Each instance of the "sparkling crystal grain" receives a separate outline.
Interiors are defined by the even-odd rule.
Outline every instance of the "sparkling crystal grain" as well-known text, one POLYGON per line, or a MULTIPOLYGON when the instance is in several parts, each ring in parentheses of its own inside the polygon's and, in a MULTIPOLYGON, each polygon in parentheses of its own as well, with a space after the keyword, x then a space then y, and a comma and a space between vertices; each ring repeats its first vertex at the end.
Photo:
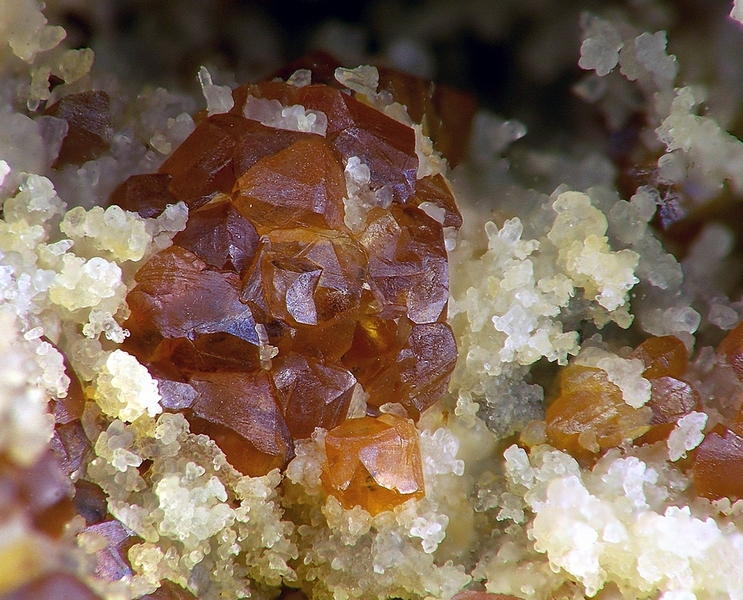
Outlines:
POLYGON ((417 429, 411 421, 391 414, 384 414, 377 418, 366 417, 348 420, 329 432, 325 439, 327 458, 322 474, 322 483, 327 492, 337 497, 346 509, 359 505, 373 515, 389 510, 411 498, 421 498, 425 495, 417 429))
POLYGON ((111 116, 109 109, 110 100, 108 94, 102 91, 88 91, 65 96, 45 110, 45 114, 62 119, 68 123, 68 131, 64 139, 54 166, 58 168, 68 164, 80 165, 85 162, 96 158, 109 148, 113 135, 113 128, 111 116))
POLYGON ((580 459, 587 459, 603 450, 618 446, 626 440, 634 440, 648 431, 653 412, 648 406, 636 409, 625 403, 620 389, 608 380, 608 374, 601 369, 576 365, 570 365, 562 370, 560 379, 561 393, 546 410, 547 435, 549 443, 580 459))

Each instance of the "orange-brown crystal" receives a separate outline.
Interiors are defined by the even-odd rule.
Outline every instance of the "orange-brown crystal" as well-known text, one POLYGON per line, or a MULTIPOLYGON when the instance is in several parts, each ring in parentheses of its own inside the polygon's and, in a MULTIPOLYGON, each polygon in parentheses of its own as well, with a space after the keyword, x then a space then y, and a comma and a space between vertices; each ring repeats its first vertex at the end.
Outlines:
MULTIPOLYGON (((326 483, 327 492, 376 512, 423 493, 417 434, 411 421, 393 416, 345 421, 357 385, 367 393, 370 407, 399 402, 414 419, 445 392, 456 360, 455 340, 446 319, 448 266, 443 227, 460 227, 461 217, 446 179, 440 174, 417 179, 418 163, 414 129, 389 117, 326 76, 334 70, 318 67, 327 86, 313 76, 313 84, 298 88, 278 80, 246 85, 234 90, 235 107, 228 114, 200 115, 195 131, 163 164, 158 174, 134 176, 115 192, 113 199, 150 217, 160 213, 169 202, 184 201, 191 209, 187 228, 173 239, 173 246, 155 255, 136 275, 137 284, 126 299, 131 310, 127 349, 146 363, 159 383, 165 409, 184 412, 194 432, 210 434, 238 470, 254 476, 285 465, 293 456, 294 440, 309 437, 317 427, 329 430, 329 461, 334 440, 353 448, 335 455, 332 473, 349 473, 349 482, 326 483), (271 127, 245 117, 243 109, 249 95, 324 113, 328 120, 326 135, 271 127), (344 170, 350 157, 358 157, 370 170, 370 189, 384 188, 393 204, 371 208, 361 230, 346 227, 344 199, 348 200, 344 170), (418 207, 423 202, 444 210, 441 224, 418 207)), ((421 98, 420 117, 438 115, 429 89, 421 98)))
POLYGON ((328 432, 325 441, 327 461, 323 468, 321 478, 324 489, 337 498, 346 509, 361 506, 373 515, 389 510, 411 498, 421 499, 425 494, 417 428, 410 420, 390 414, 384 414, 377 418, 366 417, 350 419, 328 432))
POLYGON ((675 336, 663 336, 649 338, 640 344, 633 352, 631 357, 641 359, 646 367, 643 376, 650 380, 660 377, 669 376, 676 378, 683 378, 688 366, 688 352, 683 342, 675 336))
POLYGON ((729 364, 735 371, 739 379, 743 380, 743 321, 741 321, 734 329, 730 331, 720 344, 717 351, 723 355, 729 364))
POLYGON ((548 442, 580 459, 588 459, 603 450, 618 446, 626 440, 633 440, 648 431, 653 412, 649 407, 633 408, 624 401, 621 390, 609 380, 606 372, 601 369, 577 365, 570 365, 562 370, 560 381, 561 393, 547 409, 546 416, 548 442))
POLYGON ((694 453, 693 471, 693 479, 697 494, 713 499, 725 497, 730 498, 743 498, 743 437, 721 425, 717 425, 707 434, 701 444, 694 453))
POLYGON ((683 342, 675 336, 651 337, 643 342, 632 352, 631 357, 641 359, 646 366, 643 376, 651 382, 651 398, 647 405, 651 409, 653 414, 650 424, 650 430, 639 439, 638 443, 651 443, 666 439, 674 428, 677 421, 686 414, 701 408, 701 402, 699 394, 692 384, 683 379, 688 367, 688 352, 683 342))

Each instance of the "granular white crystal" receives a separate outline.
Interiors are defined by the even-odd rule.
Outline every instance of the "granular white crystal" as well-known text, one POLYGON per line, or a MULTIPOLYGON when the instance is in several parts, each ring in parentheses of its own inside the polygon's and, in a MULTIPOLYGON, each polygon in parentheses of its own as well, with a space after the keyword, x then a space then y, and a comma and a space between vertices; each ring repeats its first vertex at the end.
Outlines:
POLYGON ((576 286, 583 287, 588 298, 593 299, 609 311, 614 311, 626 304, 628 291, 639 281, 634 272, 640 257, 636 252, 630 250, 612 251, 605 236, 608 225, 605 215, 591 204, 591 200, 588 195, 578 192, 565 192, 560 194, 553 204, 557 217, 547 237, 558 248, 558 258, 565 271, 574 281, 576 286))
POLYGON ((624 45, 621 37, 612 23, 589 14, 584 14, 581 18, 584 34, 584 38, 580 49, 581 57, 578 62, 579 67, 588 70, 594 70, 598 76, 604 76, 611 72, 618 63, 619 59, 619 52, 624 45))
MULTIPOLYGON (((34 372, 32 365, 37 366, 32 348, 34 342, 25 341, 19 334, 19 325, 17 317, 9 306, 0 304, 0 387, 0 450, 8 455, 12 461, 22 466, 31 466, 46 447, 52 436, 54 425, 54 418, 48 411, 47 405, 52 395, 39 385, 35 385, 28 379, 43 376, 34 372)), ((58 388, 54 391, 63 393, 62 384, 70 382, 53 381, 54 377, 48 377, 50 384, 58 388)))
POLYGON ((5 160, 0 160, 0 187, 2 187, 6 177, 10 172, 10 167, 5 160))
POLYGON ((371 174, 369 167, 356 156, 351 156, 347 161, 344 171, 347 193, 347 197, 343 197, 344 209, 344 222, 355 234, 363 231, 366 225, 366 215, 374 207, 388 208, 392 202, 392 193, 388 186, 384 186, 375 190, 371 189, 369 185, 371 174))
POLYGON ((710 307, 708 315, 709 322, 714 325, 725 331, 733 329, 740 320, 740 316, 736 310, 719 299, 710 303, 710 307))
POLYGON ((362 65, 355 68, 348 68, 338 67, 335 71, 335 79, 341 84, 354 91, 365 95, 370 98, 375 98, 379 82, 379 74, 376 67, 368 65, 362 65))
POLYGON ((61 270, 54 279, 49 289, 49 297, 52 302, 71 311, 83 308, 99 306, 102 300, 123 298, 126 289, 121 280, 122 274, 121 268, 117 264, 98 257, 94 257, 88 260, 68 253, 62 257, 62 266, 61 270))
POLYGON ((81 247, 96 253, 108 252, 111 256, 120 261, 140 261, 151 246, 152 236, 148 228, 148 221, 136 213, 125 211, 115 204, 105 209, 99 206, 94 207, 87 211, 81 207, 74 208, 66 213, 59 229, 77 243, 77 253, 81 252, 81 247))
POLYGON ((460 476, 464 474, 465 465, 463 460, 457 459, 459 447, 459 441, 452 431, 443 426, 435 431, 423 431, 420 436, 421 456, 423 463, 424 476, 427 478, 450 473, 460 476))
POLYGON ((654 76, 659 87, 661 87, 674 80, 678 72, 678 66, 675 55, 666 55, 667 38, 665 31, 659 31, 653 34, 646 32, 639 35, 635 40, 635 48, 637 60, 654 76))
POLYGON ((708 418, 707 414, 700 412, 692 412, 679 419, 667 440, 667 444, 669 451, 669 457, 671 461, 676 461, 686 456, 686 452, 695 448, 703 441, 704 437, 703 431, 706 425, 708 418))
POLYGON ((294 86, 299 88, 304 87, 311 84, 312 80, 312 73, 310 69, 297 69, 292 75, 287 78, 287 83, 294 86))
POLYGON ((201 66, 198 73, 198 77, 204 97, 207 103, 207 112, 209 116, 216 114, 227 113, 234 107, 234 101, 231 89, 227 86, 221 86, 213 84, 211 75, 205 66, 201 66))
POLYGON ((110 416, 131 422, 143 415, 147 414, 152 417, 162 412, 157 384, 145 366, 139 363, 132 355, 117 349, 110 353, 103 369, 96 382, 96 400, 102 411, 110 416))
POLYGON ((651 394, 651 383, 642 376, 646 366, 641 359, 626 359, 596 347, 590 347, 583 349, 574 362, 580 365, 599 368, 605 371, 610 382, 620 388, 624 401, 634 408, 640 408, 650 400, 651 394))
POLYGON ((0 4, 0 39, 5 40, 16 56, 29 63, 33 62, 36 55, 41 52, 54 48, 65 38, 66 32, 62 27, 47 25, 47 20, 37 3, 32 0, 7 0, 0 4))
POLYGON ((249 95, 243 109, 243 114, 246 118, 260 122, 264 125, 276 128, 317 134, 324 137, 326 133, 328 121, 327 116, 321 111, 307 110, 301 105, 283 106, 280 101, 254 97, 249 95))

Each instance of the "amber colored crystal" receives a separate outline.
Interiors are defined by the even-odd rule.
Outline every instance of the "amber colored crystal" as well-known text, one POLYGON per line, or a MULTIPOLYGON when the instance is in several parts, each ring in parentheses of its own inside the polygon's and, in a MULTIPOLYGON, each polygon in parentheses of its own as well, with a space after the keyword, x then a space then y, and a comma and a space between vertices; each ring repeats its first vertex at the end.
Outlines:
POLYGON ((201 373, 191 378, 189 384, 199 393, 188 415, 192 431, 209 435, 221 448, 232 465, 244 474, 254 476, 262 475, 275 468, 283 468, 294 455, 292 438, 278 403, 278 393, 269 376, 264 370, 251 373, 201 373))
MULTIPOLYGON (((149 367, 161 390, 163 409, 185 413, 195 433, 208 433, 238 470, 256 476, 286 464, 293 454, 293 440, 308 437, 318 427, 332 430, 343 424, 356 385, 362 385, 372 410, 387 403, 401 403, 414 419, 445 393, 457 356, 453 333, 446 321, 448 266, 443 227, 460 227, 461 217, 446 179, 440 174, 419 179, 415 129, 385 115, 335 81, 323 81, 336 67, 312 76, 315 83, 300 88, 279 80, 245 85, 233 91, 235 106, 228 114, 198 115, 196 130, 165 162, 156 176, 129 180, 113 196, 141 214, 155 214, 176 199, 188 203, 190 214, 186 229, 175 236, 173 246, 155 255, 136 275, 136 285, 126 299, 132 315, 125 324, 132 334, 124 346, 149 367), (346 163, 356 156, 370 169, 370 189, 386 188, 393 205, 368 211, 365 230, 353 232, 345 225, 346 163), (244 117, 243 109, 250 96, 321 112, 328 118, 325 135, 270 127, 244 117), (419 205, 424 202, 442 214, 443 224, 430 217, 419 205)), ((431 95, 423 99, 427 116, 433 108, 431 95)))
POLYGON ((68 131, 64 139, 54 167, 58 168, 68 164, 80 165, 85 162, 96 158, 109 148, 113 135, 113 126, 109 108, 110 100, 108 94, 102 91, 88 91, 66 96, 50 106, 45 110, 45 114, 65 120, 68 125, 68 131))
POLYGON ((718 347, 718 352, 722 354, 730 365, 735 371, 739 379, 743 380, 743 320, 735 328, 728 333, 718 347))
POLYGON ((237 275, 214 270, 193 253, 177 246, 172 246, 153 257, 136 275, 137 286, 126 298, 133 315, 126 324, 132 333, 131 348, 146 361, 162 359, 176 355, 180 363, 194 370, 207 370, 219 368, 244 370, 258 366, 258 340, 253 317, 248 307, 239 301, 239 281, 237 275))
POLYGON ((668 376, 676 378, 683 378, 688 366, 688 352, 683 342, 675 336, 651 337, 642 343, 632 352, 631 357, 641 359, 646 367, 643 376, 647 379, 651 379, 668 376))
POLYGON ((733 499, 743 498, 743 438, 732 431, 718 424, 708 433, 694 454, 692 473, 697 494, 712 499, 727 497, 733 499))
POLYGON ((620 389, 608 380, 607 373, 601 369, 570 364, 562 370, 560 378, 561 393, 548 407, 546 413, 546 430, 549 443, 579 459, 589 459, 600 451, 619 446, 624 440, 634 440, 648 431, 653 414, 648 406, 636 409, 625 403, 620 389))
POLYGON ((222 202, 205 206, 190 213, 187 229, 176 235, 172 243, 192 252, 210 266, 224 270, 230 270, 239 273, 251 265, 258 246, 259 237, 252 223, 243 217, 229 201, 229 197, 225 196, 222 202))
POLYGON ((324 364, 294 352, 277 361, 271 373, 278 392, 278 402, 293 438, 298 439, 310 437, 316 426, 331 430, 345 419, 356 381, 352 374, 347 370, 337 366, 324 364))
POLYGON ((101 600, 101 597, 94 593, 89 587, 72 575, 60 572, 55 572, 46 575, 29 583, 7 595, 3 596, 3 600, 101 600))
POLYGON ((237 180, 234 202, 238 210, 252 222, 260 233, 265 233, 274 229, 302 226, 333 229, 343 227, 343 197, 345 193, 345 182, 342 167, 324 139, 318 136, 308 136, 276 154, 261 159, 237 180))
POLYGON ((417 428, 410 420, 390 414, 384 414, 377 418, 365 417, 347 420, 327 434, 325 441, 327 461, 323 468, 321 477, 324 489, 337 498, 346 509, 360 506, 373 515, 389 510, 411 498, 421 499, 425 494, 417 428))

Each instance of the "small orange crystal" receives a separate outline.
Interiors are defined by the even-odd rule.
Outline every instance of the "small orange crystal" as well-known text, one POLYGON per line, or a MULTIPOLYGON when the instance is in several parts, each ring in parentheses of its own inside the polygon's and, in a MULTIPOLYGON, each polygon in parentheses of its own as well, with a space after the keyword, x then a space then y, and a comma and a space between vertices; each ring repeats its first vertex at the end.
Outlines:
POLYGON ((649 380, 660 377, 669 376, 676 378, 683 378, 688 366, 688 352, 683 342, 675 336, 662 336, 650 338, 641 343, 632 353, 630 357, 642 359, 646 367, 643 376, 649 380))
POLYGON ((325 441, 327 461, 323 468, 321 478, 325 491, 337 498, 347 510, 359 505, 373 515, 389 510, 411 498, 419 499, 425 496, 418 432, 412 421, 392 414, 384 414, 377 418, 367 417, 350 419, 328 432, 325 441))
POLYGON ((626 440, 633 440, 648 431, 653 411, 647 406, 636 409, 626 404, 619 388, 608 380, 608 374, 601 369, 577 365, 569 365, 562 370, 560 381, 561 385, 560 395, 546 410, 547 435, 549 443, 582 460, 589 460, 601 451, 618 446, 626 440))

